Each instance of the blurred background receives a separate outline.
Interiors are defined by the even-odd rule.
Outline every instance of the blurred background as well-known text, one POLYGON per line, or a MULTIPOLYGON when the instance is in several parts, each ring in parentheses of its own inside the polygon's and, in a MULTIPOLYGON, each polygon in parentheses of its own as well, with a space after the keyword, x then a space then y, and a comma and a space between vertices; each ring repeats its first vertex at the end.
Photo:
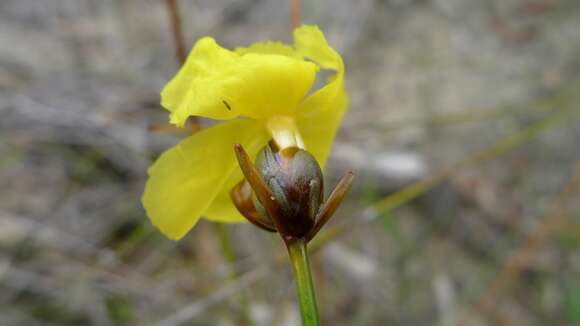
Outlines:
MULTIPOLYGON (((311 251, 320 308, 326 325, 580 325, 580 120, 580 1, 570 0, 393 0, 325 1, 302 0, 302 22, 318 24, 345 58, 351 106, 335 144, 325 179, 330 189, 348 168, 358 173, 353 191, 311 251)), ((168 115, 159 105, 159 91, 178 69, 167 2, 160 0, 1 0, 0 5, 0 325, 298 325, 300 321, 292 278, 281 239, 248 225, 220 225, 202 222, 180 242, 169 241, 151 226, 140 203, 147 168, 161 153, 192 131, 176 131, 167 125, 168 115)), ((187 50, 201 36, 212 35, 225 47, 244 46, 256 41, 291 40, 289 2, 279 0, 177 1, 187 50)))

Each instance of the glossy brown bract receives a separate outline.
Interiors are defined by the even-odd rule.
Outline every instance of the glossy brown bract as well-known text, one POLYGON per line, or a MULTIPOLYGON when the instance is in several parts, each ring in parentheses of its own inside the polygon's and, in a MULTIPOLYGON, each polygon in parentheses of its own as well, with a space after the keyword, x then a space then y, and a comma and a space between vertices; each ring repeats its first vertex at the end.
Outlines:
MULTIPOLYGON (((316 216, 323 199, 323 181, 322 172, 314 157, 307 151, 294 147, 287 148, 279 151, 271 144, 265 147, 258 155, 256 162, 256 167, 266 184, 272 192, 281 209, 281 215, 278 222, 283 224, 292 237, 302 238, 312 230, 316 221, 316 216)), ((258 212, 265 213, 258 200, 253 200, 258 212)))
POLYGON ((352 172, 346 173, 332 192, 327 201, 323 203, 323 181, 321 169, 314 157, 307 151, 295 147, 291 147, 280 150, 271 141, 265 148, 260 151, 254 165, 247 153, 240 144, 234 145, 234 150, 245 179, 236 185, 230 192, 231 197, 238 210, 252 223, 262 228, 273 232, 277 231, 288 245, 297 241, 309 242, 316 235, 337 209, 350 188, 354 176, 352 172))

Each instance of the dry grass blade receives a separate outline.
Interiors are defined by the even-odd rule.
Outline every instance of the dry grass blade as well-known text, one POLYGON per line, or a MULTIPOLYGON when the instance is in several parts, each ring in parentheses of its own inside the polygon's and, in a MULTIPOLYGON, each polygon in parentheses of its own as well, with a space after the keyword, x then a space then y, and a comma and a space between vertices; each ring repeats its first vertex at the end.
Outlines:
POLYGON ((411 117, 389 121, 368 121, 367 124, 357 126, 363 128, 379 125, 390 132, 395 132, 410 127, 425 125, 437 127, 448 127, 458 125, 474 123, 478 123, 486 121, 495 121, 500 119, 513 117, 517 115, 524 115, 532 113, 530 112, 544 113, 556 111, 557 105, 560 100, 570 98, 575 98, 578 91, 579 84, 571 83, 571 85, 564 87, 553 95, 544 99, 540 100, 531 107, 511 104, 503 105, 496 108, 471 108, 445 113, 441 113, 411 117))
POLYGON ((452 175, 459 169, 472 165, 487 161, 506 153, 538 136, 542 133, 549 130, 568 120, 579 112, 572 110, 561 110, 540 121, 529 126, 503 139, 489 147, 479 151, 472 155, 451 165, 435 175, 431 177, 412 184, 400 191, 383 199, 371 207, 365 216, 373 219, 379 213, 391 210, 414 199, 423 194, 452 175))
MULTIPOLYGON (((562 192, 557 196, 551 208, 534 231, 529 234, 523 244, 511 256, 489 285, 476 304, 469 309, 469 313, 480 314, 486 312, 498 298, 501 292, 510 282, 514 281, 526 266, 529 266, 537 251, 545 242, 552 231, 562 225, 565 220, 566 209, 570 199, 580 186, 580 164, 578 164, 573 176, 562 192)), ((470 318, 466 315, 466 319, 470 318)))
POLYGON ((158 326, 171 326, 184 324, 199 314, 205 311, 212 306, 230 297, 245 288, 251 285, 266 275, 269 270, 268 266, 263 266, 252 271, 245 273, 234 281, 232 281, 214 291, 208 296, 191 304, 184 307, 175 313, 155 324, 158 326))

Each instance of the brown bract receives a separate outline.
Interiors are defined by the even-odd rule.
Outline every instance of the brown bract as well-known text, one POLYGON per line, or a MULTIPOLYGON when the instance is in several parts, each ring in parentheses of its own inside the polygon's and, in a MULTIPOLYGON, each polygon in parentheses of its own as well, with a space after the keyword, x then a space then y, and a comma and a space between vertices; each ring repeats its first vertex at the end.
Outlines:
POLYGON ((279 149, 271 142, 259 152, 255 166, 241 145, 235 145, 235 151, 240 167, 244 174, 245 178, 233 188, 230 194, 237 209, 252 223, 268 231, 277 231, 282 237, 287 242, 299 239, 310 241, 335 212, 352 184, 353 176, 352 172, 347 173, 341 180, 330 196, 328 201, 323 204, 323 196, 324 190, 322 172, 316 160, 308 151, 294 147, 279 149))

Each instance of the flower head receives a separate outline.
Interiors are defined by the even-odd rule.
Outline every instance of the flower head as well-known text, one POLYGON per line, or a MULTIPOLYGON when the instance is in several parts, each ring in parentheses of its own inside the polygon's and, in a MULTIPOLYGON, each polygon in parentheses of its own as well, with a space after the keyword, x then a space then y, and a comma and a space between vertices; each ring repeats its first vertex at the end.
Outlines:
POLYGON ((162 106, 170 111, 170 122, 182 127, 189 116, 201 116, 219 120, 228 120, 194 134, 167 151, 151 166, 142 201, 152 223, 171 239, 180 239, 194 226, 201 216, 218 222, 238 222, 245 221, 230 200, 229 192, 243 177, 234 155, 233 144, 240 143, 253 158, 272 138, 280 148, 291 147, 306 148, 323 167, 328 156, 331 145, 347 105, 347 98, 344 88, 344 66, 341 56, 329 46, 321 31, 315 26, 302 26, 294 31, 294 46, 274 42, 258 43, 231 51, 221 47, 212 38, 204 37, 196 43, 183 67, 161 92, 162 106), (333 71, 327 83, 318 89, 312 90, 318 73, 321 69, 333 71))

